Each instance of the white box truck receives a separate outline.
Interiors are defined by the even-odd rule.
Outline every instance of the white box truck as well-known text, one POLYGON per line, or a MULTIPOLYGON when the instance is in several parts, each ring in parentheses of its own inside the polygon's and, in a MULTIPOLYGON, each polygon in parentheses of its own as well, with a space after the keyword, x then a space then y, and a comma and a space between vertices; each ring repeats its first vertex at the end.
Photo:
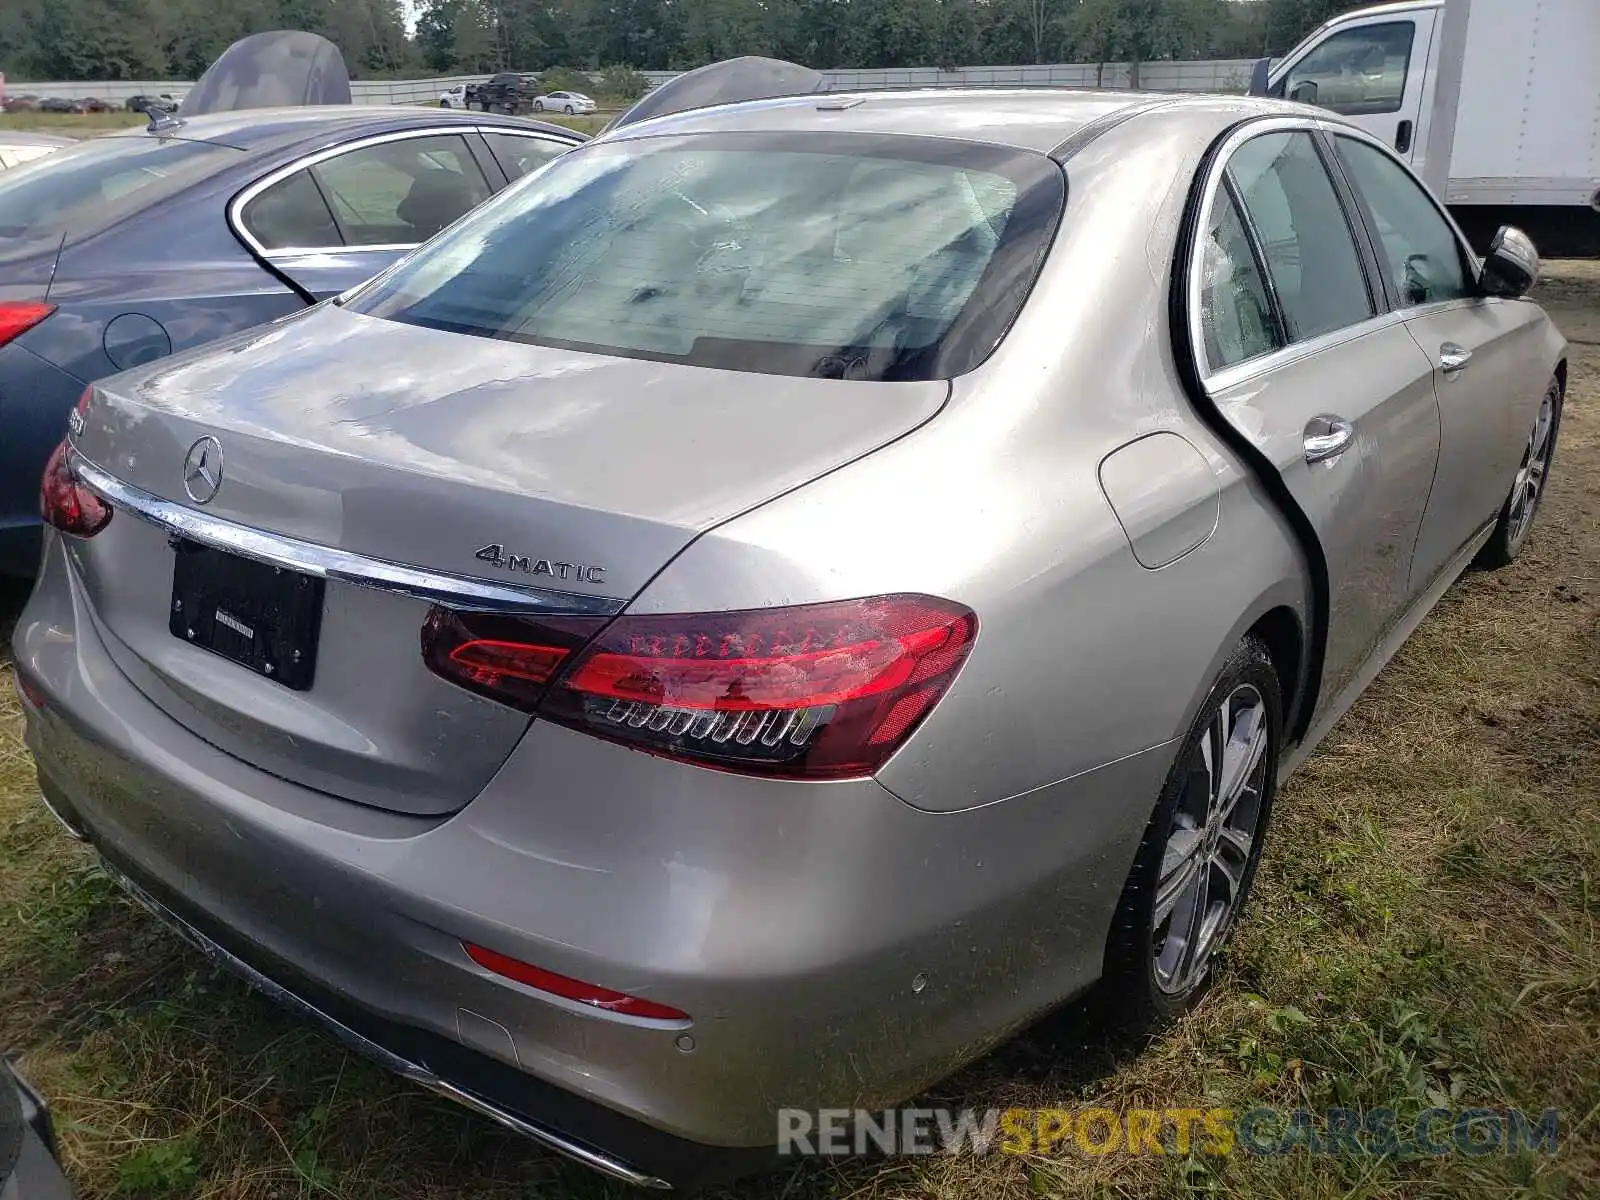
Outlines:
POLYGON ((1443 198, 1480 251, 1502 223, 1524 227, 1546 255, 1600 255, 1600 0, 1407 0, 1349 13, 1326 22, 1280 60, 1258 64, 1251 92, 1300 100, 1335 111, 1389 142, 1443 198))

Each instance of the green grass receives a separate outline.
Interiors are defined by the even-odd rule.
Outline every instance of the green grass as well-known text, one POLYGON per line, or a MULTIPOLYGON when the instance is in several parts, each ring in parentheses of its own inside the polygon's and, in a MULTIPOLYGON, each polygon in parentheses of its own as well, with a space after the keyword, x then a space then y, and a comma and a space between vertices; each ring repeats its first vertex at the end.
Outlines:
POLYGON ((17 130, 74 137, 92 136, 98 133, 145 124, 148 119, 144 114, 115 111, 106 113, 76 114, 63 114, 32 112, 0 113, 0 131, 17 130))
MULTIPOLYGON (((1513 569, 1464 578, 1281 797, 1252 909, 1229 949, 1217 984, 1195 1012, 1145 1046, 1127 1046, 1073 1011, 1053 1018, 936 1089, 939 1104, 986 1106, 1392 1106, 1409 1115, 1431 1104, 1562 1110, 1563 1147, 1556 1157, 1401 1159, 1161 1157, 938 1158, 807 1167, 738 1184, 732 1195, 929 1200, 1210 1196, 1292 1200, 1581 1197, 1600 1194, 1600 529, 1600 269, 1564 265, 1546 290, 1578 345, 1554 487, 1528 551, 1513 569)), ((55 1103, 69 1169, 83 1196, 502 1200, 619 1195, 619 1191, 353 1058, 208 967, 116 894, 85 851, 67 841, 39 805, 9 685, 0 687, 0 1038, 55 1103)))

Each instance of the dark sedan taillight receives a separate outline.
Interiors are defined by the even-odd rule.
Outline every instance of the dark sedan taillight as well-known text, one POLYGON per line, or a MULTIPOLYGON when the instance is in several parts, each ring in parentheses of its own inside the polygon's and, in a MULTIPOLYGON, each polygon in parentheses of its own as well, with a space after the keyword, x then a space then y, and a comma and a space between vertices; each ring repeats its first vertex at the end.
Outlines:
POLYGON ((0 301, 0 347, 4 345, 35 326, 56 311, 56 305, 41 302, 0 301))
POLYGON ((69 441, 63 440, 50 455, 41 482, 40 498, 41 516, 46 523, 64 533, 83 538, 93 537, 111 521, 113 509, 78 479, 72 468, 69 441))
MULTIPOLYGON (((482 636, 450 636, 451 650, 429 649, 425 634, 425 656, 435 671, 544 718, 646 751, 734 771, 798 779, 831 779, 870 775, 894 753, 948 688, 976 638, 977 618, 968 608, 923 595, 891 595, 842 602, 735 612, 619 617, 586 646, 483 629, 482 636)), ((428 624, 444 627, 470 619, 436 610, 428 624)))

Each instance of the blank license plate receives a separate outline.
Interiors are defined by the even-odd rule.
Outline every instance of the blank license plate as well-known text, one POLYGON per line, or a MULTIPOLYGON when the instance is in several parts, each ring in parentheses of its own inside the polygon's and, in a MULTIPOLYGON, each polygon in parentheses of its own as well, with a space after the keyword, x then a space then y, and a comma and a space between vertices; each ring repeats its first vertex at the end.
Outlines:
POLYGON ((313 680, 325 581, 189 542, 180 542, 176 550, 169 627, 172 635, 226 658, 294 690, 308 690, 313 680))

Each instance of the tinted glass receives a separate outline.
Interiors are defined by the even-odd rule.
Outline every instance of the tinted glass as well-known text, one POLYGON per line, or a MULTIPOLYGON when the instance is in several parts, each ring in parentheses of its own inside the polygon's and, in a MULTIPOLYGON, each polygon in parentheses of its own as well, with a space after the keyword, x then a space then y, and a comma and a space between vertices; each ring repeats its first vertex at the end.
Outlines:
POLYGON ((522 188, 509 190, 437 244, 357 294, 350 307, 373 315, 472 334, 730 369, 865 379, 935 378, 969 369, 991 350, 1020 305, 1060 212, 1064 186, 1060 168, 1043 156, 949 140, 849 135, 688 136, 586 147, 560 157, 522 188))
POLYGON ((1342 114, 1365 115, 1395 112, 1401 109, 1416 26, 1410 20, 1352 29, 1331 36, 1291 70, 1285 81, 1285 97, 1301 99, 1342 114), (1306 84, 1314 86, 1314 93, 1305 89, 1306 84))
POLYGON ((242 160, 242 154, 234 149, 202 143, 136 136, 93 139, 59 151, 25 168, 8 171, 0 182, 0 237, 72 232, 74 237, 85 236, 162 201, 242 160))
POLYGON ((1304 341, 1364 321, 1374 314, 1356 245, 1337 193, 1309 133, 1295 132, 1263 135, 1246 143, 1231 158, 1228 169, 1259 236, 1291 341, 1304 341))
POLYGON ((491 190, 461 135, 443 135, 390 141, 364 147, 317 164, 312 169, 348 245, 413 245, 431 237, 487 198, 491 190))
POLYGON ((515 180, 535 170, 570 148, 565 144, 538 138, 489 132, 485 131, 484 136, 497 160, 509 179, 515 180))
POLYGON ((341 246, 342 240, 326 203, 306 170, 301 170, 263 191, 246 205, 241 218, 245 228, 267 250, 341 246))
POLYGON ((1203 246, 1201 309, 1207 363, 1214 368, 1227 367, 1252 359, 1279 347, 1283 344, 1273 319, 1269 292, 1252 253, 1243 222, 1230 196, 1224 190, 1216 198, 1211 226, 1203 246))
POLYGON ((1366 143, 1342 136, 1335 140, 1353 186, 1360 192, 1372 217, 1391 288, 1404 307, 1459 299, 1472 293, 1460 246, 1453 230, 1417 181, 1387 155, 1366 143))

